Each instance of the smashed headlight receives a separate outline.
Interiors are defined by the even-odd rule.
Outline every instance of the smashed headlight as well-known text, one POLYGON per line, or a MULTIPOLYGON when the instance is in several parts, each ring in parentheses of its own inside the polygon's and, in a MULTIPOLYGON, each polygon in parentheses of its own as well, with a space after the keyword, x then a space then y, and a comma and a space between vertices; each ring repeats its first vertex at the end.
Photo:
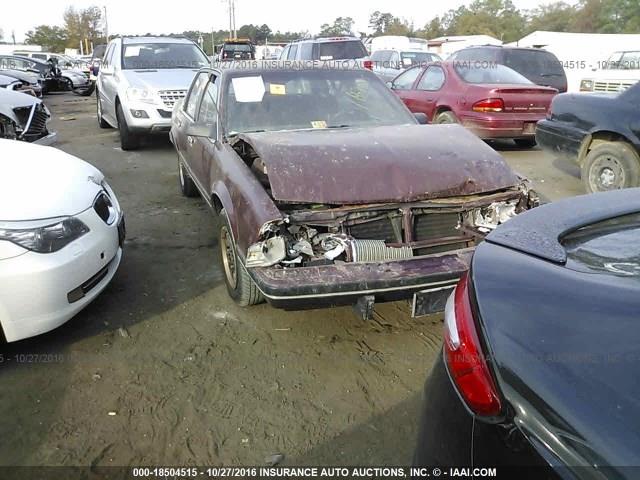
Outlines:
POLYGON ((0 223, 0 240, 5 240, 37 253, 52 253, 60 250, 70 243, 88 233, 90 230, 82 221, 74 217, 67 217, 67 218, 55 220, 50 219, 45 221, 35 222, 12 222, 0 223))
POLYGON ((500 224, 504 223, 517 215, 517 209, 518 201, 514 200, 509 202, 496 202, 489 205, 490 206, 475 209, 469 212, 470 217, 470 224, 477 228, 480 232, 487 233, 497 228, 500 224))

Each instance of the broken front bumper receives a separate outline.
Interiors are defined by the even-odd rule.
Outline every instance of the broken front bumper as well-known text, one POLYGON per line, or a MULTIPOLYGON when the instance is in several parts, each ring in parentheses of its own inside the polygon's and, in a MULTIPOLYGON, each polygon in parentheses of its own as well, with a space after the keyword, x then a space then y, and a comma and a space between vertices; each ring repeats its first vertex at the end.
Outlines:
POLYGON ((32 142, 34 144, 46 146, 54 145, 57 141, 58 136, 56 132, 52 132, 47 135, 32 142))
POLYGON ((296 310, 354 304, 363 296, 374 296, 376 302, 385 302, 413 298, 414 293, 455 285, 462 274, 468 270, 474 248, 469 248, 447 253, 413 258, 405 260, 383 262, 355 263, 347 262, 321 266, 288 268, 259 268, 247 269, 259 289, 272 306, 288 310, 296 310))

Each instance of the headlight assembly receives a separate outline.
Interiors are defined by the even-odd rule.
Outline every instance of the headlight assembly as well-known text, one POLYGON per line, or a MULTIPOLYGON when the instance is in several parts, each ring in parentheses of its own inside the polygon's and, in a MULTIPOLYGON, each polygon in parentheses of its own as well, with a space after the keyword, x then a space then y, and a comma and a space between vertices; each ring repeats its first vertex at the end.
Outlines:
POLYGON ((127 88, 127 96, 128 100, 133 101, 137 101, 152 104, 156 103, 155 95, 151 90, 135 88, 127 88))
POLYGON ((88 233, 90 230, 82 221, 74 217, 69 217, 60 219, 50 219, 45 221, 35 222, 12 222, 0 223, 0 240, 5 240, 37 253, 52 253, 60 250, 70 243, 88 233))
POLYGON ((580 84, 580 91, 584 91, 589 92, 593 91, 594 85, 594 81, 590 79, 583 79, 580 84))

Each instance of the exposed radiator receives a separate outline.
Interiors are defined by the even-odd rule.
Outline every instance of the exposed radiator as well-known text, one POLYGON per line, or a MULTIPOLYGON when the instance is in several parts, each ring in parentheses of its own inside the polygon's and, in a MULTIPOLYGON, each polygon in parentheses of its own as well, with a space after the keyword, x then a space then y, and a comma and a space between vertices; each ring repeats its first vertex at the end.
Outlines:
POLYGON ((349 242, 351 248, 350 251, 351 260, 354 262, 372 262, 394 260, 400 260, 413 257, 413 250, 409 247, 404 247, 396 248, 387 246, 383 240, 353 240, 349 242))

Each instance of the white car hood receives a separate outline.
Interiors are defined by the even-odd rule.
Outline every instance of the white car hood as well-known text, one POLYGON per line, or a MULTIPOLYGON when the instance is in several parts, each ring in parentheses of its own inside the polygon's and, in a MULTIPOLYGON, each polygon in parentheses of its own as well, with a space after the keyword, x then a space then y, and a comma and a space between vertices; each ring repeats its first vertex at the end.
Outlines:
POLYGON ((55 148, 35 145, 20 141, 0 139, 0 222, 9 221, 36 220, 77 214, 92 206, 93 201, 102 188, 100 185, 104 178, 100 171, 86 162, 55 148))
POLYGON ((130 86, 137 88, 144 88, 150 90, 187 90, 190 86, 193 79, 198 71, 198 69, 169 69, 147 70, 123 70, 122 72, 126 77, 130 86))

